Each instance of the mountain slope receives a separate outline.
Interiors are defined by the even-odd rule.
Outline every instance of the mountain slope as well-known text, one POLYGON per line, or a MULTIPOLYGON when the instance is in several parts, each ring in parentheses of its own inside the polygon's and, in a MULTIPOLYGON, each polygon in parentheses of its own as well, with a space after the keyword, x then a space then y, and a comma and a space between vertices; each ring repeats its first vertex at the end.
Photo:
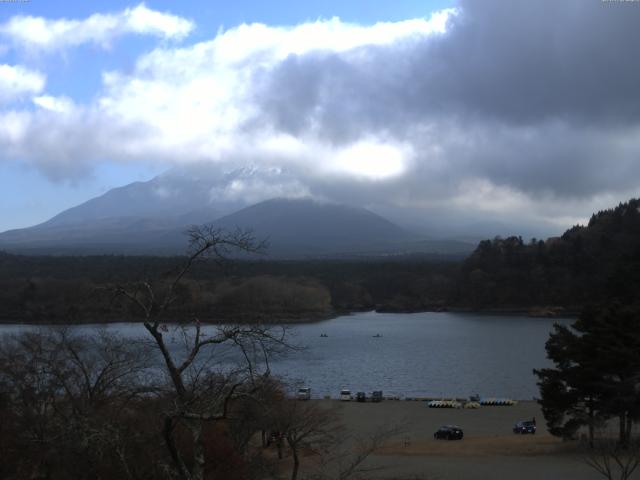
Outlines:
MULTIPOLYGON (((261 173, 242 169, 217 176, 200 172, 187 172, 183 170, 174 169, 145 182, 135 182, 121 187, 113 188, 104 194, 62 212, 39 226, 48 226, 68 224, 111 218, 126 218, 130 217, 151 219, 176 217, 189 214, 194 211, 207 210, 214 211, 216 217, 234 211, 246 205, 242 202, 231 200, 222 200, 223 195, 217 193, 231 182, 251 178, 261 173)), ((210 222, 215 217, 209 217, 210 222)))
MULTIPOLYGON (((202 168, 174 169, 145 182, 135 182, 122 187, 115 188, 98 197, 66 210, 39 225, 0 233, 0 248, 28 253, 171 253, 176 251, 174 245, 163 245, 159 239, 169 232, 186 229, 189 225, 207 223, 247 205, 244 201, 228 193, 229 187, 235 185, 251 185, 262 182, 275 181, 287 176, 280 171, 271 169, 244 168, 225 173, 216 173, 202 168)), ((181 236, 180 244, 183 249, 185 239, 181 236)))
POLYGON ((426 253, 466 255, 474 248, 469 242, 447 240, 441 236, 436 241, 423 235, 413 235, 388 220, 365 209, 330 203, 319 203, 300 197, 307 192, 291 173, 279 168, 242 168, 228 172, 213 171, 210 165, 171 170, 146 182, 137 182, 111 190, 100 196, 69 209, 38 225, 0 233, 0 250, 31 254, 173 254, 185 252, 186 245, 185 230, 192 225, 216 222, 217 226, 228 229, 239 227, 253 230, 258 238, 269 238, 271 246, 269 253, 273 256, 295 256, 341 254, 373 254, 426 253), (276 197, 295 197, 289 200, 277 199, 262 201, 269 193, 276 197))
POLYGON ((333 253, 383 249, 413 238, 410 234, 391 222, 367 210, 343 205, 318 203, 308 199, 272 199, 257 204, 216 220, 213 224, 225 229, 243 228, 252 230, 257 238, 267 238, 270 245, 270 251, 275 254, 290 253, 333 253))
MULTIPOLYGON (((365 209, 333 204, 321 204, 309 199, 272 199, 242 209, 234 213, 215 220, 214 210, 205 208, 180 215, 147 218, 135 216, 98 218, 72 221, 77 212, 70 212, 34 227, 6 232, 0 235, 0 248, 27 253, 81 254, 98 253, 150 254, 180 254, 186 250, 185 230, 191 225, 206 223, 228 230, 239 228, 252 230, 257 239, 266 239, 270 245, 268 252, 270 256, 281 257, 351 253, 384 252, 396 252, 415 238, 393 223, 365 209)), ((85 214, 89 208, 80 213, 85 214)))

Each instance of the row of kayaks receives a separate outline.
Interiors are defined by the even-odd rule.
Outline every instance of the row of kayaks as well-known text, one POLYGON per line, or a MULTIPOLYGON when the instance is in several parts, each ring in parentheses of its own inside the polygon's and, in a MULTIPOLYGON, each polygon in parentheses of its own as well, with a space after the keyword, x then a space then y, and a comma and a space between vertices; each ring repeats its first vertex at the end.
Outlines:
POLYGON ((517 401, 506 398, 484 398, 477 401, 462 402, 455 400, 432 400, 427 402, 428 408, 457 408, 455 409, 464 408, 471 409, 480 408, 480 406, 512 406, 517 404, 517 401))
POLYGON ((462 403, 455 400, 432 400, 427 403, 429 408, 454 408, 458 409, 463 407, 462 403))
POLYGON ((506 398, 482 398, 479 403, 484 406, 512 406, 517 404, 517 401, 512 399, 506 398))
MULTIPOLYGON (((371 336, 374 338, 381 338, 384 336, 380 334, 378 334, 371 336)), ((328 338, 328 335, 325 333, 321 333, 320 336, 322 338, 328 338)))

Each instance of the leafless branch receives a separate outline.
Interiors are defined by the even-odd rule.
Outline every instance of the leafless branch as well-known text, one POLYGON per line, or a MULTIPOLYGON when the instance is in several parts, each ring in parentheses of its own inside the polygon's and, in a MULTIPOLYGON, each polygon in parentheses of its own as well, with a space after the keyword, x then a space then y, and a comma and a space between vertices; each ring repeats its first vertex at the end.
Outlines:
POLYGON ((605 478, 609 480, 619 479, 620 480, 628 480, 640 465, 640 445, 637 441, 633 442, 626 446, 622 446, 612 440, 602 439, 586 452, 583 458, 584 463, 600 474, 605 478))

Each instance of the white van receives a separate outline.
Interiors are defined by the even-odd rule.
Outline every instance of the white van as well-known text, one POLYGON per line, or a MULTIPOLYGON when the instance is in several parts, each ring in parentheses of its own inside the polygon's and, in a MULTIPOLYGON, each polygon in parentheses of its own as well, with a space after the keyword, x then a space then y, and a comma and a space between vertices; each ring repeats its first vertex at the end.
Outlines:
POLYGON ((310 400, 311 398, 311 389, 308 387, 299 388, 299 389, 297 393, 297 399, 300 400, 310 400))
POLYGON ((351 393, 349 389, 342 389, 340 393, 340 400, 343 401, 351 401, 352 397, 351 398, 351 393))

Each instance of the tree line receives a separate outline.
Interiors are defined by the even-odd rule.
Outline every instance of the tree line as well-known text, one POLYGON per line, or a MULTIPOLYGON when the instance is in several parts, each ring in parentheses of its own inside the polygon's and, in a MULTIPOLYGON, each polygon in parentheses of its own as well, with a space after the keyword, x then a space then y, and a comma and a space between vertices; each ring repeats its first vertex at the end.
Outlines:
MULTIPOLYGON (((286 322, 319 319, 346 312, 378 309, 390 311, 415 311, 444 308, 450 298, 459 264, 451 261, 415 260, 410 259, 357 261, 336 260, 308 261, 241 261, 197 264, 190 270, 181 283, 174 309, 178 313, 196 313, 204 322, 211 321, 241 322, 256 318, 257 311, 266 320, 286 322)), ((129 320, 135 318, 131 306, 110 294, 112 286, 133 277, 160 277, 168 275, 185 258, 100 256, 90 257, 31 257, 0 253, 0 322, 75 323, 129 320)))
POLYGON ((478 309, 494 307, 525 306, 559 306, 577 312, 587 305, 604 301, 612 297, 632 302, 640 285, 640 200, 633 199, 614 208, 593 214, 587 226, 576 226, 566 231, 562 236, 526 242, 520 237, 497 238, 480 242, 476 250, 462 265, 454 303, 467 305, 478 309))

